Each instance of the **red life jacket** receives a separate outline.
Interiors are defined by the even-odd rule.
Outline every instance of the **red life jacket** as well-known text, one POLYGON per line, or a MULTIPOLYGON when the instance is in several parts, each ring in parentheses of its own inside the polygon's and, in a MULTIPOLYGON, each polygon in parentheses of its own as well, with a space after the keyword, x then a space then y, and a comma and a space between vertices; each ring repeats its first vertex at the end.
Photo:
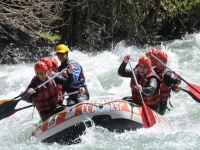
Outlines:
MULTIPOLYGON (((59 90, 57 85, 54 80, 49 81, 48 83, 37 90, 36 93, 33 97, 33 103, 36 107, 38 111, 48 111, 53 109, 57 107, 56 106, 58 102, 58 90, 59 90)), ((35 76, 32 80, 32 82, 34 82, 37 86, 41 84, 41 81, 35 76)))
MULTIPOLYGON (((59 92, 58 90, 58 96, 62 96, 63 95, 62 86, 63 85, 57 84, 59 92)), ((58 97, 58 102, 61 103, 63 102, 64 98, 65 97, 58 97)), ((51 77, 53 77, 56 73, 57 72, 51 71, 52 72, 48 75, 51 77)))
POLYGON ((160 97, 161 101, 166 101, 170 98, 171 94, 170 96, 171 90, 171 86, 166 85, 164 81, 164 76, 167 72, 171 72, 167 67, 165 70, 160 73, 157 73, 161 80, 160 89, 160 97))
MULTIPOLYGON (((57 84, 59 92, 58 91, 58 96, 62 96, 63 95, 62 86, 63 85, 57 84)), ((62 103, 64 99, 64 97, 58 97, 59 104, 60 103, 62 103)))
MULTIPOLYGON (((153 69, 150 69, 150 70, 144 78, 139 79, 139 82, 138 80, 139 74, 139 70, 138 72, 137 67, 134 72, 135 72, 136 78, 138 82, 138 85, 139 83, 142 87, 146 87, 148 84, 150 78, 155 77, 160 81, 160 79, 153 69)), ((153 105, 157 104, 160 100, 159 95, 160 93, 158 89, 154 94, 150 96, 145 96, 147 95, 142 94, 144 102, 145 102, 145 104, 149 105, 153 105)), ((136 85, 133 77, 132 76, 130 85, 132 89, 132 99, 133 103, 140 104, 142 103, 142 101, 139 93, 137 89, 133 87, 137 86, 136 85)))

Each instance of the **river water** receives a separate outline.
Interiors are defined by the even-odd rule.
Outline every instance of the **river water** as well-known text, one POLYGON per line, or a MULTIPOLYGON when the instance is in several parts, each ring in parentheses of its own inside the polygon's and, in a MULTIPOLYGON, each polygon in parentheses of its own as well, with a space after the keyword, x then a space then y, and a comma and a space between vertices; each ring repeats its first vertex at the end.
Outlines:
MULTIPOLYGON (((183 91, 176 94, 172 93, 171 102, 173 107, 169 106, 170 110, 166 112, 164 118, 172 123, 171 126, 156 125, 149 129, 140 129, 119 134, 110 132, 100 127, 96 127, 88 128, 85 135, 81 136, 82 142, 74 145, 60 145, 56 143, 50 144, 44 144, 31 137, 34 125, 39 121, 39 117, 37 111, 33 111, 33 108, 29 108, 19 111, 7 118, 0 120, 0 149, 5 150, 43 150, 50 149, 54 150, 75 149, 84 150, 103 149, 108 150, 112 149, 117 150, 122 150, 136 149, 141 150, 145 149, 154 150, 166 149, 177 150, 200 149, 200 120, 199 116, 200 112, 200 104, 191 98, 188 94, 183 91)), ((119 66, 123 60, 123 56, 130 53, 132 55, 131 62, 132 66, 136 65, 139 58, 141 56, 152 46, 148 45, 142 49, 135 46, 126 47, 122 41, 111 51, 105 51, 95 55, 80 52, 75 50, 69 53, 69 57, 79 62, 82 66, 84 70, 91 98, 96 98, 102 96, 112 96, 123 97, 131 94, 129 85, 130 79, 119 77, 117 71, 119 66)), ((200 86, 199 77, 200 79, 200 41, 200 33, 196 34, 186 35, 180 40, 176 40, 169 42, 164 42, 160 45, 156 45, 155 48, 166 50, 169 56, 168 67, 174 71, 178 71, 185 80, 189 82, 200 86)), ((0 65, 0 100, 18 96, 21 91, 25 90, 31 79, 34 75, 33 63, 28 64, 8 65, 0 65)), ((16 107, 17 108, 23 107, 29 105, 29 104, 21 100, 16 107)), ((182 82, 182 88, 189 89, 186 83, 182 82)))

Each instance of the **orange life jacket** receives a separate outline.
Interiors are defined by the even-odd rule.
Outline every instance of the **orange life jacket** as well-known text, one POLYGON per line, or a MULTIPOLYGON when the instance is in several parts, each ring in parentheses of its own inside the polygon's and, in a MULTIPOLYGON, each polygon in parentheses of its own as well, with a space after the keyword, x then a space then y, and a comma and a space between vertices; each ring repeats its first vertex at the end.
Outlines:
MULTIPOLYGON (((139 79, 139 82, 138 80, 139 74, 139 70, 138 72, 137 67, 134 72, 135 72, 136 78, 138 82, 138 85, 139 83, 142 87, 146 87, 148 84, 150 78, 155 77, 160 81, 160 79, 153 69, 150 69, 150 70, 144 78, 139 79)), ((144 102, 146 103, 144 104, 151 105, 156 105, 160 100, 159 96, 160 92, 158 89, 154 94, 150 96, 145 96, 147 95, 142 94, 144 102)), ((130 85, 132 89, 132 99, 133 103, 139 104, 143 103, 142 102, 140 95, 138 91, 135 87, 136 85, 133 77, 132 77, 130 85)))
MULTIPOLYGON (((58 102, 58 92, 59 90, 57 85, 54 80, 49 81, 48 83, 37 90, 35 95, 33 97, 33 103, 36 107, 38 111, 48 111, 53 109, 57 107, 56 106, 58 102)), ((37 86, 41 84, 41 81, 35 76, 32 80, 32 82, 34 82, 37 86)))
POLYGON ((170 98, 171 94, 170 96, 171 90, 171 86, 166 85, 164 81, 164 76, 167 72, 171 72, 167 67, 165 70, 160 73, 157 73, 161 80, 160 89, 160 97, 161 101, 166 101, 170 98))

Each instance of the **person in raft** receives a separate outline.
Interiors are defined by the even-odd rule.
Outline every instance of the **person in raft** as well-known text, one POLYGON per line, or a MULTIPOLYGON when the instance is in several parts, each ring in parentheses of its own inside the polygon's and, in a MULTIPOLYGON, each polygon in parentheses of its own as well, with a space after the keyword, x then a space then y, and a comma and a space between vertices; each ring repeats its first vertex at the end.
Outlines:
MULTIPOLYGON (((39 60, 42 61, 47 65, 48 71, 48 75, 51 77, 55 75, 56 72, 57 74, 58 70, 58 61, 53 57, 43 57, 39 60)), ((58 97, 59 101, 59 104, 62 105, 63 105, 64 95, 62 98, 63 93, 64 94, 62 90, 62 86, 61 84, 57 84, 57 85, 59 89, 59 99, 58 97)), ((72 66, 67 66, 70 67, 74 67, 72 66)))
MULTIPOLYGON (((155 68, 154 69, 155 72, 157 73, 161 80, 160 91, 160 105, 159 112, 161 115, 165 115, 166 109, 170 110, 169 109, 167 106, 167 101, 170 99, 171 95, 170 96, 171 91, 178 93, 181 89, 182 87, 180 86, 181 82, 180 78, 179 77, 179 73, 177 73, 173 74, 172 71, 171 71, 158 61, 157 60, 157 64, 155 68)), ((159 60, 165 64, 166 64, 168 60, 168 56, 166 52, 164 51, 159 51, 156 56, 159 60)))
POLYGON ((147 51, 145 55, 150 58, 151 62, 151 66, 154 67, 156 66, 157 62, 157 60, 150 55, 153 54, 154 56, 158 56, 157 55, 159 51, 160 50, 158 50, 155 48, 150 48, 149 51, 147 51))
MULTIPOLYGON (((151 55, 152 53, 155 57, 156 56, 159 50, 158 50, 155 48, 151 48, 145 53, 145 57, 146 55, 149 59, 150 57, 152 69, 156 67, 157 60, 152 57, 151 55)), ((132 101, 132 96, 125 96, 127 97, 123 97, 122 99, 130 102, 132 101)), ((137 66, 136 64, 135 69, 137 66)))
MULTIPOLYGON (((69 64, 73 65, 74 69, 72 75, 73 73, 73 82, 70 86, 68 85, 63 85, 63 91, 68 93, 73 92, 79 90, 81 90, 85 92, 84 94, 79 93, 79 94, 70 95, 67 99, 67 105, 70 106, 71 106, 86 100, 89 100, 89 95, 90 97, 88 90, 87 85, 85 81, 85 77, 84 74, 83 69, 79 63, 73 60, 70 60, 68 56, 69 49, 66 45, 62 44, 59 44, 56 48, 56 54, 58 58, 61 63, 61 64, 58 69, 60 71, 61 71, 66 68, 69 64)), ((66 72, 61 75, 64 77, 68 76, 67 75, 67 72, 66 72)))
MULTIPOLYGON (((34 89, 46 81, 50 78, 48 74, 49 72, 47 65, 42 61, 37 61, 39 62, 36 62, 34 67, 35 73, 36 74, 32 79, 26 90, 27 93, 29 94, 27 98, 25 99, 24 100, 33 104, 36 108, 37 109, 42 121, 44 121, 51 116, 65 109, 65 107, 60 105, 59 104, 59 96, 58 98, 59 92, 59 88, 58 84, 63 85, 63 84, 67 85, 71 85, 73 81, 73 77, 72 73, 73 71, 73 67, 72 65, 68 66, 68 71, 67 69, 68 74, 68 78, 58 77, 55 78, 51 80, 47 83, 35 91, 34 89)), ((23 93, 22 91, 21 95, 23 93)))
POLYGON ((122 63, 119 67, 118 70, 118 74, 119 76, 131 78, 130 86, 132 91, 132 102, 141 106, 142 102, 139 92, 139 90, 142 94, 143 99, 146 105, 147 105, 153 110, 157 112, 159 111, 159 100, 160 100, 159 96, 160 92, 159 91, 160 79, 151 66, 151 60, 147 56, 143 56, 139 58, 138 63, 134 69, 134 71, 138 84, 137 86, 133 77, 132 70, 133 69, 126 69, 126 66, 129 61, 131 57, 131 55, 125 55, 122 63))

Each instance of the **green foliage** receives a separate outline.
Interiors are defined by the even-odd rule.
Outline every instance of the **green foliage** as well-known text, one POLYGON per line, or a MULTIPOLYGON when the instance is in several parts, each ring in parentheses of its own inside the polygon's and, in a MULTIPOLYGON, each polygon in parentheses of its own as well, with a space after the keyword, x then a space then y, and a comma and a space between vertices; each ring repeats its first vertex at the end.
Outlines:
POLYGON ((59 0, 60 1, 46 0, 35 1, 27 0, 16 0, 12 2, 7 0, 1 0, 0 5, 5 6, 0 10, 1 16, 0 21, 4 23, 6 20, 8 24, 12 23, 21 28, 25 28, 28 30, 35 30, 34 33, 41 37, 48 39, 52 41, 61 40, 61 42, 67 42, 68 45, 73 46, 84 46, 84 49, 100 49, 105 46, 110 48, 110 43, 116 43, 125 39, 132 40, 142 44, 147 43, 153 39, 159 39, 163 40, 163 37, 170 38, 175 35, 182 34, 188 31, 193 33, 194 28, 199 29, 200 15, 200 0, 77 0, 73 1, 59 0), (49 34, 48 30, 54 33, 58 30, 63 32, 62 37, 57 34, 49 34))
POLYGON ((169 0, 165 1, 161 1, 161 5, 164 9, 165 8, 167 14, 172 15, 170 16, 174 16, 178 14, 179 13, 192 10, 193 6, 200 1, 200 0, 193 0, 191 3, 191 0, 169 0))
POLYGON ((35 34, 39 35, 39 36, 47 39, 53 42, 61 39, 61 36, 58 34, 50 34, 46 32, 44 32, 34 31, 35 34))
POLYGON ((48 39, 53 42, 55 41, 59 41, 61 38, 62 37, 58 34, 53 34, 51 35, 47 33, 43 33, 43 37, 47 38, 48 39))

